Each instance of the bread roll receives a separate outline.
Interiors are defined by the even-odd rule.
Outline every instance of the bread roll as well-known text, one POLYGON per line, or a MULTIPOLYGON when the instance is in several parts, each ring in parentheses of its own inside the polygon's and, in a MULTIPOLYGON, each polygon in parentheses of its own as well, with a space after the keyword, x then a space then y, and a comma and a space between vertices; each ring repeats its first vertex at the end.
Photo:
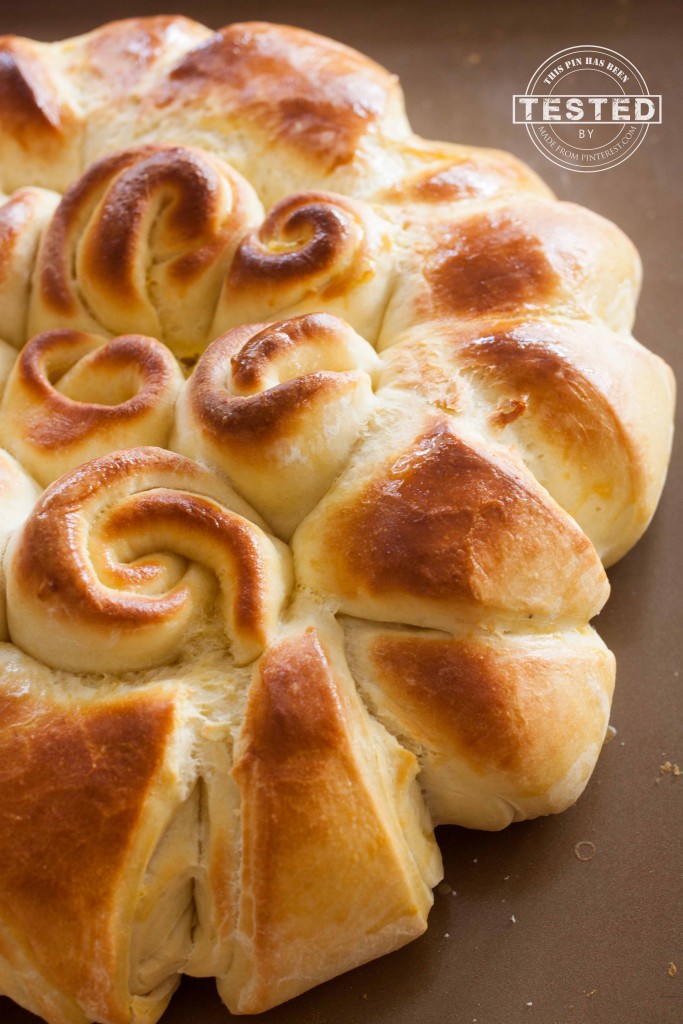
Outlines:
POLYGON ((616 661, 589 624, 610 593, 605 568, 633 546, 652 517, 663 485, 671 447, 674 382, 669 367, 630 336, 642 271, 636 249, 608 220, 555 198, 535 173, 507 153, 421 139, 410 131, 397 77, 347 47, 299 29, 253 22, 212 31, 185 18, 157 17, 119 22, 56 44, 0 39, 0 532, 0 990, 51 1024, 155 1024, 182 974, 213 978, 232 1013, 259 1013, 423 933, 441 865, 432 827, 440 822, 489 829, 568 807, 586 786, 607 731, 616 661))
POLYGON ((3 98, 0 111, 0 136, 3 158, 0 170, 2 188, 6 193, 31 182, 62 192, 83 172, 93 124, 101 111, 104 122, 111 121, 114 111, 130 120, 144 92, 185 53, 212 34, 203 26, 186 18, 162 16, 111 23, 82 36, 50 44, 9 36, 0 37, 0 94, 3 98))
POLYGON ((46 485, 86 461, 114 450, 139 445, 166 445, 173 425, 175 399, 183 381, 181 369, 167 348, 152 338, 130 335, 110 340, 77 330, 60 329, 37 336, 23 348, 15 362, 0 407, 0 431, 7 446, 42 484, 46 485))
POLYGON ((439 216, 413 222, 406 226, 411 248, 382 326, 379 349, 387 348, 408 327, 442 318, 468 320, 480 317, 502 317, 521 314, 530 318, 560 315, 582 322, 600 321, 619 333, 631 331, 641 279, 640 259, 633 245, 612 223, 581 207, 538 197, 521 195, 505 200, 460 205, 452 211, 443 203, 439 216))
POLYGON ((179 654, 193 619, 206 615, 217 597, 222 625, 238 663, 250 662, 261 652, 276 626, 278 616, 292 581, 288 550, 252 522, 258 517, 214 474, 185 458, 154 448, 133 448, 90 462, 61 478, 47 490, 6 554, 9 632, 13 642, 45 664, 73 671, 127 671, 174 660, 179 654))
POLYGON ((137 141, 171 138, 221 154, 250 179, 268 205, 301 188, 331 187, 344 193, 367 187, 367 181, 390 178, 393 168, 383 155, 383 138, 410 137, 398 78, 346 46, 299 28, 255 22, 225 26, 159 76, 154 87, 146 91, 134 114, 126 110, 118 114, 108 104, 89 119, 88 161, 137 141))
POLYGON ((614 682, 614 658, 591 627, 570 628, 553 634, 534 630, 532 621, 518 631, 457 627, 449 634, 379 625, 348 619, 345 624, 350 663, 370 707, 391 732, 406 738, 419 760, 425 797, 435 823, 453 823, 473 828, 496 830, 526 818, 566 810, 582 792, 605 737, 614 682))
POLYGON ((299 193, 279 202, 258 230, 247 235, 237 248, 227 276, 213 325, 214 335, 246 322, 289 317, 301 313, 322 309, 340 315, 365 337, 373 339, 377 336, 393 277, 392 233, 389 222, 379 217, 369 205, 326 193, 299 193))
POLYGON ((235 951, 229 971, 218 979, 220 993, 233 1013, 259 1012, 341 972, 407 942, 423 932, 432 898, 430 890, 442 876, 441 862, 415 779, 418 763, 365 710, 346 667, 337 631, 322 621, 298 624, 268 649, 257 666, 236 751, 235 773, 242 799, 242 859, 235 951))
POLYGON ((310 314, 272 325, 254 324, 234 329, 216 340, 202 356, 179 398, 171 447, 222 471, 272 526, 278 536, 289 539, 297 525, 327 491, 346 462, 352 448, 363 429, 373 406, 373 377, 382 366, 373 349, 339 318, 326 314, 310 314))
POLYGON ((616 334, 604 327, 565 319, 524 319, 509 317, 501 319, 440 320, 414 328, 383 353, 381 384, 421 393, 430 403, 470 425, 495 444, 511 448, 548 492, 578 523, 594 545, 604 565, 609 566, 629 550, 645 530, 655 510, 666 477, 674 402, 673 378, 666 364, 631 338, 616 334))
POLYGON ((115 334, 133 329, 158 336, 180 355, 192 355, 203 348, 224 275, 234 250, 244 233, 260 216, 261 206, 251 187, 235 171, 208 153, 177 147, 149 146, 119 153, 96 164, 67 191, 43 236, 36 266, 28 323, 28 336, 60 325, 115 334))
POLYGON ((533 617, 549 631, 564 623, 585 623, 603 607, 609 592, 608 581, 592 544, 575 523, 507 452, 474 436, 455 434, 453 421, 417 400, 392 397, 382 403, 367 435, 336 484, 295 532, 292 545, 299 578, 304 586, 327 595, 332 607, 354 616, 451 630, 457 623, 470 622, 497 629, 516 626, 533 617))
POLYGON ((193 915, 192 877, 198 855, 195 821, 197 793, 190 724, 192 712, 182 688, 154 684, 140 689, 88 688, 75 679, 61 678, 4 643, 0 647, 1 678, 0 725, 0 893, 4 910, 0 924, 0 988, 23 1006, 53 1023, 157 1019, 166 1006, 190 951, 193 915))

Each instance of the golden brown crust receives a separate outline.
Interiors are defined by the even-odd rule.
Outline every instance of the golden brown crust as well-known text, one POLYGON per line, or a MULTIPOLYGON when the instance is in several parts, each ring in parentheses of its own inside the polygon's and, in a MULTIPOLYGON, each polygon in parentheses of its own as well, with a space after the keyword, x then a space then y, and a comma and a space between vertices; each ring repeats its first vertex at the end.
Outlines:
POLYGON ((414 139, 412 143, 403 145, 408 164, 414 162, 418 165, 407 176, 383 189, 373 197, 373 201, 410 210, 414 216, 430 217, 446 215, 453 203, 488 200, 507 194, 532 193, 550 197, 550 190, 527 166, 507 153, 471 147, 433 143, 427 140, 414 139))
POLYGON ((527 307, 548 305, 561 283, 560 276, 549 261, 538 240, 531 237, 511 218, 476 217, 459 229, 445 229, 435 241, 434 252, 427 265, 426 278, 432 297, 434 311, 439 315, 467 316, 487 314, 492 311, 504 313, 527 307))
POLYGON ((78 68, 80 81, 95 80, 110 100, 121 98, 126 99, 147 80, 151 70, 167 62, 169 54, 180 47, 189 49, 194 41, 200 41, 210 33, 205 27, 185 17, 161 15, 141 18, 131 18, 110 23, 80 38, 81 46, 77 49, 79 60, 78 68))
POLYGON ((231 491, 203 467, 161 449, 134 447, 91 462, 60 479, 47 490, 15 542, 8 564, 8 612, 10 637, 20 647, 54 667, 85 671, 136 669, 176 658, 193 619, 206 614, 219 589, 221 615, 237 661, 250 661, 260 653, 274 628, 289 585, 288 559, 283 549, 252 523, 220 503, 234 499, 231 491))
MULTIPOLYGON (((505 535, 514 531, 516 543, 515 559, 524 562, 533 557, 539 535, 548 534, 549 548, 557 550, 558 521, 527 481, 494 463, 455 436, 444 421, 420 437, 380 483, 358 496, 359 513, 337 535, 349 573, 373 593, 402 588, 418 597, 440 600, 450 596, 458 601, 486 602, 488 582, 504 554, 505 535), (367 558, 368 546, 374 557, 367 558)), ((590 554, 589 544, 566 524, 567 532, 574 532, 566 556, 576 558, 580 566, 590 554)), ((529 608, 535 605, 528 593, 529 608)))
MULTIPOLYGON (((129 1000, 120 997, 127 993, 126 947, 130 937, 118 927, 119 917, 130 914, 131 871, 141 875, 145 865, 136 864, 145 811, 159 780, 174 724, 174 700, 168 695, 130 695, 119 699, 95 702, 89 707, 39 696, 4 683, 0 689, 0 898, 4 908, 3 923, 20 949, 30 949, 33 963, 44 979, 44 990, 34 985, 35 1008, 49 1019, 56 1020, 50 988, 75 995, 88 1018, 118 1022, 129 1020, 129 1000)), ((1 953, 13 961, 12 946, 4 940, 1 953)))
MULTIPOLYGON (((301 367, 302 376, 277 380, 278 363, 294 349, 304 350, 313 340, 323 351, 336 341, 351 333, 342 321, 327 314, 310 314, 271 325, 251 324, 236 328, 215 341, 199 360, 188 385, 189 400, 194 414, 215 444, 224 446, 233 440, 241 451, 246 445, 248 458, 252 458, 268 443, 279 442, 288 434, 296 432, 310 416, 310 403, 344 386, 338 372, 301 367)), ((355 363, 349 353, 346 388, 351 387, 357 377, 355 363)))
POLYGON ((305 193, 289 197, 276 205, 258 231, 247 236, 237 249, 228 278, 228 286, 239 292, 251 288, 256 290, 265 286, 297 284, 299 288, 310 288, 319 276, 323 276, 324 286, 320 290, 323 301, 354 285, 354 280, 365 276, 370 268, 348 267, 347 253, 354 253, 362 240, 362 227, 358 224, 357 208, 354 203, 332 194, 320 193, 305 193), (332 282, 328 283, 331 272, 336 272, 332 282))
MULTIPOLYGON (((471 638, 457 642, 449 638, 405 638, 400 635, 381 637, 372 647, 373 670, 381 675, 383 688, 395 706, 403 705, 405 717, 413 723, 413 735, 426 734, 439 736, 463 752, 476 772, 494 771, 521 777, 528 795, 535 795, 537 785, 544 785, 549 757, 561 758, 560 776, 565 773, 575 760, 576 752, 569 740, 585 732, 575 717, 563 707, 554 707, 552 735, 544 726, 548 717, 548 670, 552 670, 560 701, 581 669, 574 650, 561 663, 556 650, 549 662, 525 649, 503 651, 471 638), (557 731, 562 733, 561 741, 555 745, 557 731)), ((585 726, 593 718, 593 709, 584 705, 585 726)))
POLYGON ((57 143, 73 128, 74 115, 68 104, 61 99, 58 88, 49 75, 41 55, 29 40, 11 36, 2 36, 0 40, 0 128, 14 137, 23 148, 52 148, 58 153, 57 143))
POLYGON ((143 444, 166 445, 171 430, 175 399, 183 380, 182 372, 168 349, 153 339, 137 335, 122 336, 107 342, 101 337, 70 330, 56 330, 36 337, 23 348, 13 368, 0 408, 0 438, 44 486, 84 462, 115 449, 143 444))
POLYGON ((219 981, 220 990, 234 1012, 259 1012, 330 976, 373 957, 376 948, 393 949, 422 932, 430 898, 424 879, 418 875, 397 821, 395 801, 412 778, 414 763, 401 763, 402 780, 395 779, 396 790, 380 795, 377 786, 378 767, 398 756, 393 744, 374 735, 366 714, 341 678, 318 633, 311 628, 271 645, 259 664, 252 684, 234 772, 242 793, 242 891, 235 957, 227 978, 219 981))
POLYGON ((382 329, 380 348, 391 346, 409 326, 442 318, 517 317, 552 317, 560 315, 586 321, 597 320, 618 331, 631 330, 640 282, 640 263, 634 247, 614 225, 579 206, 522 196, 479 206, 474 213, 464 210, 429 222, 413 224, 414 254, 406 270, 402 287, 397 288, 382 329), (610 266, 611 275, 604 275, 604 266, 610 266))
POLYGON ((353 159, 360 138, 374 127, 385 114, 390 95, 397 90, 397 79, 369 59, 347 47, 304 30, 258 22, 229 25, 186 56, 170 73, 167 80, 152 97, 152 101, 162 112, 179 104, 182 108, 219 107, 222 117, 261 132, 264 137, 284 144, 312 159, 327 172, 353 159))
POLYGON ((0 459, 0 639, 0 740, 0 990, 54 1024, 154 1024, 181 972, 218 976, 221 993, 234 1012, 259 1012, 421 933, 440 866, 423 792, 436 820, 486 828, 563 809, 579 795, 598 756, 609 713, 615 663, 586 621, 601 608, 609 588, 598 558, 614 560, 638 537, 654 508, 668 458, 673 388, 665 367, 628 338, 640 276, 636 251, 609 222, 554 198, 531 170, 505 154, 420 140, 409 131, 396 78, 356 52, 306 31, 254 22, 211 31, 184 18, 130 19, 57 44, 0 39, 0 190, 45 183, 68 192, 54 214, 55 194, 25 189, 0 210, 0 333, 24 353, 17 359, 0 340, 0 392, 15 362, 0 412, 0 438, 45 482, 67 471, 36 503, 37 489, 9 455, 0 459), (296 551, 297 589, 287 547, 268 534, 259 512, 296 551), (196 462, 157 448, 127 447, 141 442, 172 446, 196 462))
POLYGON ((238 247, 226 278, 214 324, 216 334, 238 324, 321 310, 339 313, 364 336, 373 339, 378 331, 387 294, 393 275, 391 271, 391 242, 389 225, 378 217, 368 205, 337 194, 321 192, 302 192, 291 195, 274 206, 261 226, 245 236, 238 247))
POLYGON ((248 183, 230 167, 210 154, 179 146, 149 145, 114 154, 93 165, 66 193, 44 235, 38 261, 29 325, 30 333, 59 325, 118 333, 137 328, 158 337, 183 354, 202 350, 227 267, 237 243, 261 214, 261 206, 248 183))
POLYGON ((673 406, 672 376, 662 361, 629 338, 623 338, 600 326, 564 320, 528 320, 512 317, 504 320, 440 321, 407 333, 403 340, 383 353, 387 364, 380 383, 422 393, 432 404, 473 420, 496 441, 515 449, 534 475, 591 538, 604 564, 610 564, 632 545, 648 523, 660 493, 668 455, 668 414, 659 415, 673 406))
POLYGON ((83 218, 84 209, 89 212, 95 208, 101 190, 113 176, 133 164, 136 158, 143 158, 154 150, 151 146, 137 151, 135 155, 131 152, 119 153, 94 165, 70 188, 62 200, 46 232, 41 249, 41 263, 38 268, 36 285, 41 299, 53 314, 73 314, 77 311, 76 299, 72 291, 70 281, 72 258, 69 252, 68 237, 83 218))
POLYGON ((27 183, 65 190, 84 169, 84 160, 94 120, 98 117, 110 122, 125 112, 130 119, 139 105, 140 95, 152 88, 167 67, 176 62, 186 52, 211 34, 204 26, 181 17, 150 17, 110 23, 88 34, 48 45, 12 36, 0 37, 0 137, 3 143, 3 163, 0 174, 8 191, 27 183))
POLYGON ((79 173, 83 135, 83 119, 73 98, 68 82, 49 58, 50 49, 48 45, 12 36, 2 36, 0 40, 0 135, 3 157, 0 173, 0 186, 8 192, 30 184, 62 189, 79 173))
POLYGON ((132 271, 137 239, 137 228, 143 217, 151 192, 167 188, 173 189, 170 210, 165 219, 163 244, 171 252, 177 250, 180 242, 188 249, 172 261, 169 274, 171 285, 181 286, 189 283, 204 270, 225 242, 225 237, 213 237, 215 222, 215 194, 218 188, 217 176, 205 159, 178 149, 153 152, 136 167, 136 173, 114 183, 95 229, 88 237, 84 255, 92 271, 120 302, 135 299, 136 285, 132 271))
MULTIPOLYGON (((293 543, 301 580, 338 597, 342 611, 382 619, 448 627, 457 615, 492 621, 509 617, 538 616, 552 620, 589 618, 598 612, 608 594, 606 577, 589 540, 528 475, 497 450, 462 440, 444 416, 426 416, 422 430, 389 456, 347 474, 300 529, 293 543)), ((362 465, 362 450, 357 454, 356 465, 362 465)))
MULTIPOLYGON (((212 358, 219 359, 230 355, 230 365, 233 385, 238 393, 244 396, 260 393, 271 384, 275 375, 280 383, 286 383, 289 356, 295 369, 305 373, 308 344, 319 345, 326 350, 336 349, 341 364, 344 360, 342 338, 349 333, 342 320, 326 313, 307 315, 287 321, 272 324, 245 325, 226 335, 214 349, 215 355, 204 357, 198 367, 197 380, 208 384, 207 372, 212 358), (285 373, 281 368, 284 363, 285 373)), ((356 367, 353 361, 349 358, 349 369, 356 367)))
POLYGON ((222 470, 283 538, 289 538, 301 519, 311 510, 341 470, 370 413, 373 400, 371 374, 380 365, 372 349, 342 319, 319 312, 272 324, 252 324, 234 329, 213 342, 201 358, 179 398, 172 447, 222 470))
POLYGON ((437 821, 483 828, 502 828, 512 820, 563 810, 577 799, 584 786, 606 730, 614 678, 614 658, 590 628, 557 635, 496 633, 459 629, 456 636, 351 622, 347 623, 350 663, 379 719, 404 738, 420 756, 427 801, 437 821))

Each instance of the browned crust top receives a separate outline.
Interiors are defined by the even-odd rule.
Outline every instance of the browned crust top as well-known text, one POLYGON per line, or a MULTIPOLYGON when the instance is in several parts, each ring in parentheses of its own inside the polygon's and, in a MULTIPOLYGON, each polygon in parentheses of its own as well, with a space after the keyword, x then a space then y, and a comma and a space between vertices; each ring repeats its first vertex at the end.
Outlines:
MULTIPOLYGON (((572 730, 571 716, 575 712, 573 690, 581 673, 588 675, 601 658, 609 660, 607 653, 554 647, 550 653, 512 643, 507 650, 475 639, 458 640, 385 634, 372 641, 369 653, 380 687, 414 724, 416 735, 438 744, 444 742, 464 755, 471 766, 483 774, 498 771, 517 777, 531 776, 540 750, 564 761, 566 771, 570 767, 574 749, 566 734, 572 730), (546 720, 552 709, 552 721, 546 720)), ((572 726, 579 732, 579 719, 575 718, 572 726)))
POLYGON ((128 860, 138 839, 145 804, 160 770, 173 727, 174 713, 172 698, 138 694, 76 707, 2 687, 0 691, 0 895, 5 923, 31 951, 41 969, 58 987, 75 993, 93 986, 93 967, 113 975, 116 968, 116 923, 128 860), (92 936, 97 934, 97 964, 93 963, 92 936))
POLYGON ((142 420, 146 411, 154 409, 161 397, 172 389, 174 380, 173 359, 167 349, 154 339, 139 335, 125 335, 115 338, 93 351, 101 338, 65 328, 35 336, 21 351, 15 369, 15 382, 10 382, 10 388, 20 385, 36 402, 38 412, 17 426, 31 445, 49 452, 78 445, 82 440, 115 424, 132 423, 142 420), (112 406, 75 400, 61 393, 51 382, 48 365, 53 352, 66 353, 71 347, 75 360, 88 352, 94 352, 89 361, 91 370, 112 375, 132 369, 140 382, 136 393, 126 400, 112 406))
POLYGON ((188 559, 192 536, 212 552, 212 558, 227 560, 235 573, 236 583, 233 611, 235 625, 252 640, 263 641, 263 601, 266 582, 263 560, 252 525, 210 499, 182 488, 201 483, 205 469, 181 456, 156 448, 125 449, 85 464, 62 478, 44 492, 24 527, 15 553, 13 572, 22 590, 53 610, 55 616, 108 629, 116 627, 140 628, 169 620, 189 597, 188 585, 182 581, 164 594, 140 594, 131 589, 160 572, 154 562, 145 564, 144 555, 130 563, 109 561, 108 571, 120 591, 103 585, 96 575, 82 521, 91 500, 102 490, 114 489, 141 473, 150 473, 151 484, 140 483, 138 493, 123 494, 120 504, 109 507, 106 501, 97 524, 98 538, 105 546, 144 534, 154 526, 152 551, 175 550, 180 537, 188 559), (170 478, 154 486, 154 471, 169 475, 177 473, 177 489, 169 490, 170 478))
POLYGON ((238 295, 251 291, 263 292, 263 288, 296 285, 316 291, 322 301, 331 301, 363 281, 371 273, 365 250, 365 234, 360 208, 342 196, 325 193, 306 192, 292 194, 275 205, 258 231, 250 232, 237 247, 226 285, 238 295))
POLYGON ((572 593, 584 573, 597 584, 600 574, 598 558, 588 539, 570 519, 507 461, 499 464, 453 434, 447 421, 435 419, 434 424, 353 497, 353 503, 340 506, 325 525, 326 550, 344 594, 363 592, 372 595, 405 593, 437 601, 452 600, 488 605, 490 612, 509 603, 535 606, 544 590, 572 603, 572 593), (512 547, 520 571, 519 580, 508 577, 512 547), (521 578, 529 581, 528 594, 520 584, 521 578), (550 588, 551 573, 556 582, 550 588))
POLYGON ((332 752, 346 746, 338 695, 327 657, 315 631, 309 628, 304 634, 284 639, 269 647, 259 663, 259 678, 250 698, 249 721, 249 741, 240 758, 237 768, 239 772, 257 764, 275 779, 281 778, 284 770, 309 773, 315 769, 317 759, 324 762, 332 752))
POLYGON ((237 327, 212 342, 198 362, 188 386, 191 406, 196 420, 217 443, 235 443, 258 450, 261 446, 296 430, 297 424, 305 421, 313 401, 324 395, 353 389, 358 374, 322 370, 309 372, 266 388, 264 379, 267 369, 278 356, 316 339, 325 342, 349 331, 347 325, 336 316, 316 312, 273 324, 253 324, 237 327), (260 387, 265 389, 253 394, 245 393, 260 387))
MULTIPOLYGON (((236 388, 246 390, 256 387, 263 381, 266 372, 273 359, 311 340, 333 340, 341 333, 348 331, 347 325, 337 317, 326 313, 311 313, 270 325, 251 325, 253 332, 239 348, 234 348, 231 360, 232 379, 236 388)), ((225 342, 225 353, 229 351, 233 338, 225 342)), ((229 332, 227 338, 235 332, 229 332)))
POLYGON ((286 142, 323 163, 329 170, 352 159, 361 136, 380 120, 386 109, 389 95, 398 87, 396 78, 367 58, 347 47, 304 30, 256 22, 229 25, 180 61, 152 99, 162 109, 170 104, 207 103, 209 110, 213 102, 224 116, 246 120, 262 130, 265 137, 286 142))
POLYGON ((112 22, 86 36, 85 58, 90 73, 102 79, 106 84, 109 96, 123 95, 133 90, 149 69, 163 57, 168 46, 173 45, 181 34, 185 36, 189 46, 194 39, 203 35, 205 30, 200 24, 182 16, 172 15, 161 15, 139 18, 131 18, 112 22))
POLYGON ((73 123, 74 115, 60 99, 58 90, 46 70, 45 63, 34 50, 30 41, 12 36, 0 37, 0 125, 14 137, 24 149, 29 150, 36 144, 36 140, 59 140, 73 123))
POLYGON ((113 154, 95 163, 68 189, 45 232, 41 253, 40 285, 43 301, 60 313, 73 313, 77 307, 72 283, 74 246, 87 224, 87 234, 83 244, 89 279, 116 302, 135 302, 138 298, 139 251, 141 244, 153 244, 142 232, 150 203, 158 202, 160 222, 153 228, 166 252, 170 275, 180 287, 189 285, 212 263, 241 225, 240 188, 247 185, 234 170, 210 155, 187 147, 151 144, 113 154), (234 189, 232 209, 225 213, 219 209, 220 171, 234 189))
POLYGON ((401 181, 382 192, 379 197, 380 201, 396 203, 420 203, 437 206, 443 203, 477 199, 488 199, 504 193, 528 189, 534 191, 540 186, 526 167, 507 155, 495 156, 485 151, 442 160, 401 181))
POLYGON ((514 217, 502 212, 496 211, 472 217, 461 225, 445 225, 434 231, 433 247, 428 255, 425 274, 430 288, 433 313, 438 316, 466 316, 509 313, 516 314, 525 308, 546 305, 561 285, 560 278, 551 263, 543 242, 514 217))
POLYGON ((78 228, 95 206, 103 190, 111 179, 140 159, 157 151, 159 147, 151 145, 137 149, 119 152, 96 162, 67 190, 44 233, 41 245, 38 287, 45 302, 59 313, 72 314, 76 312, 76 301, 71 284, 72 263, 70 237, 78 232, 78 228))
MULTIPOLYGON (((500 389, 508 397, 507 403, 492 412, 492 422, 499 426, 504 426, 525 414, 532 417, 549 438, 571 446, 576 458, 593 463, 600 453, 604 453, 617 437, 624 449, 631 447, 618 417, 591 370, 578 365, 576 357, 563 345, 556 329, 550 332, 551 336, 544 340, 542 323, 522 323, 505 328, 493 327, 492 332, 466 342, 460 351, 459 360, 465 368, 481 373, 485 381, 500 389)), ((602 340, 596 336, 596 345, 602 340)))

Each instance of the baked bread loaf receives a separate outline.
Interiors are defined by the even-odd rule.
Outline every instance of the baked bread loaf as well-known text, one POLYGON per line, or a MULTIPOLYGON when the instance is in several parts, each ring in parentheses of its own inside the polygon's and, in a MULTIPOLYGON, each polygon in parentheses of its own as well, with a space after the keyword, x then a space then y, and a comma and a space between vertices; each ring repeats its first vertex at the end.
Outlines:
POLYGON ((557 201, 532 171, 507 154, 417 139, 409 127, 396 77, 349 48, 298 29, 251 22, 213 32, 182 17, 157 17, 116 23, 53 45, 5 36, 0 45, 0 500, 0 991, 53 1024, 148 1024, 161 1016, 181 975, 212 976, 232 1013, 258 1013, 422 933, 442 867, 432 828, 442 822, 489 829, 568 807, 587 784, 606 733, 615 673, 615 659, 589 624, 609 595, 605 568, 635 544, 654 512, 666 476, 675 388, 669 367, 630 336, 640 279, 638 254, 618 228, 586 210, 557 201))

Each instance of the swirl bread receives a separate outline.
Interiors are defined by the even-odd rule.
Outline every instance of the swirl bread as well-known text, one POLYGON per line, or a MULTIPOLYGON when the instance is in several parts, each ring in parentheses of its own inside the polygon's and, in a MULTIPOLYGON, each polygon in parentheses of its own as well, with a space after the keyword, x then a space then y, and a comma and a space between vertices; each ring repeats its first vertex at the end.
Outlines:
POLYGON ((421 934, 442 869, 432 825, 446 822, 487 829, 568 807, 588 782, 608 726, 615 659, 589 624, 609 595, 605 570, 637 541, 655 511, 669 458, 674 389, 669 367, 630 336, 641 272, 635 249, 616 227, 590 212, 556 200, 534 173, 506 154, 418 139, 409 128, 396 78, 355 51, 302 30, 255 23, 211 31, 184 18, 158 17, 117 23, 54 45, 7 37, 0 46, 0 373, 0 990, 52 1024, 146 1024, 159 1018, 182 974, 214 977, 232 1013, 258 1013, 421 934))

